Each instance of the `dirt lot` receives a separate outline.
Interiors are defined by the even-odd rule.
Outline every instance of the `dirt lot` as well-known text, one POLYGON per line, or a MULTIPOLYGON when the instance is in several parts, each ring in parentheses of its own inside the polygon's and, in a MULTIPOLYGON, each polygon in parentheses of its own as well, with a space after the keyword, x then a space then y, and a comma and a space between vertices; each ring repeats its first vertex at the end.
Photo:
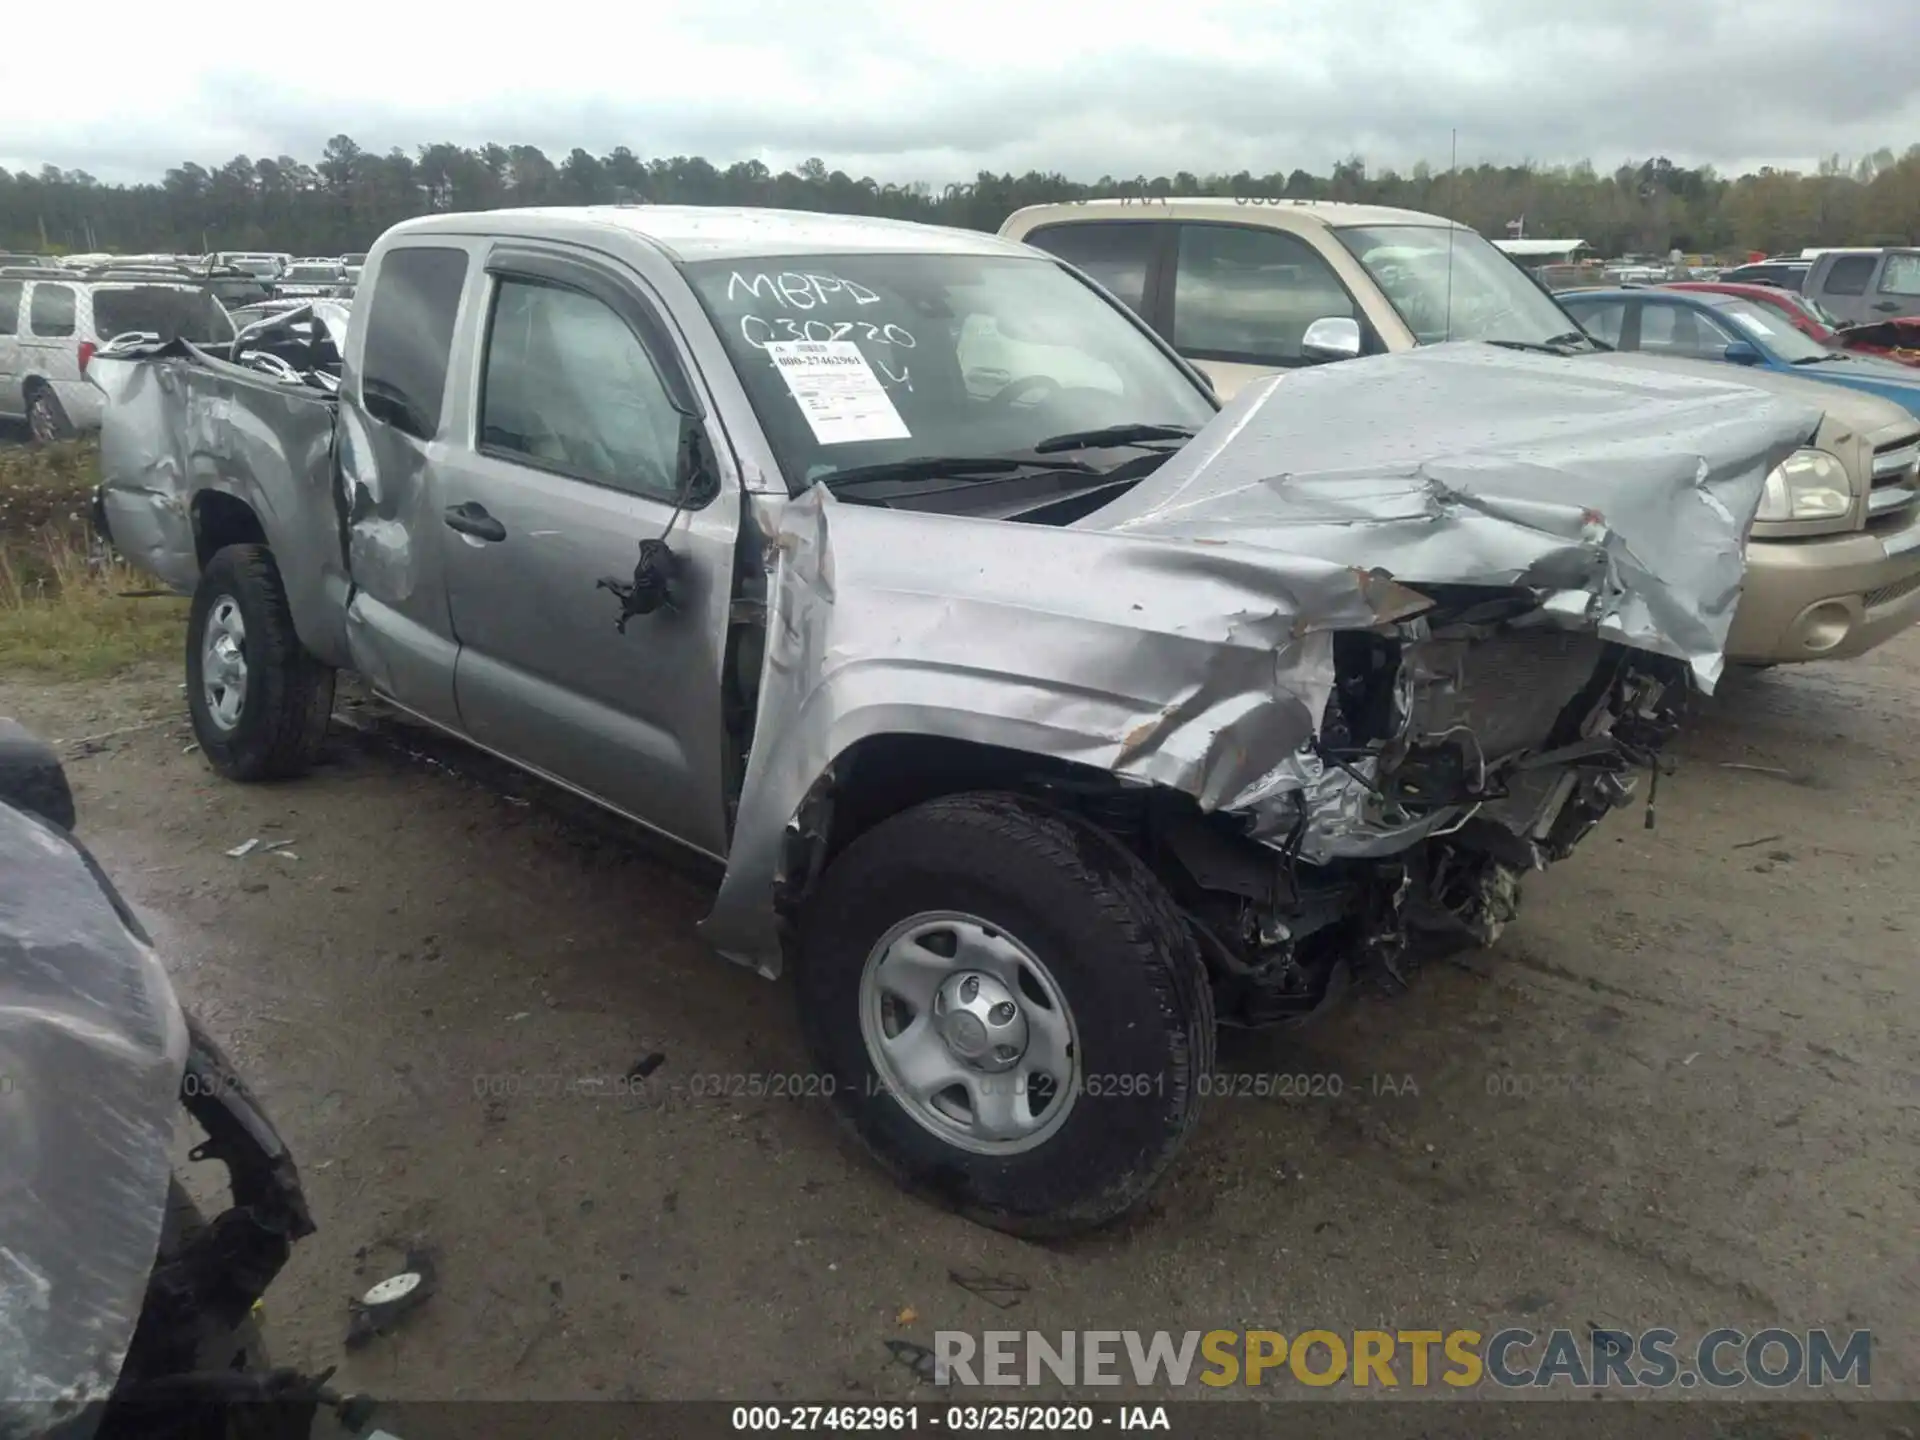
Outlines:
POLYGON ((1876 1396, 1920 1393, 1914 1341, 1920 1310, 1920 979, 1913 849, 1920 633, 1866 661, 1730 681, 1693 729, 1649 832, 1639 807, 1616 816, 1571 862, 1533 881, 1524 918, 1495 950, 1421 973, 1411 993, 1358 1003, 1301 1039, 1229 1037, 1223 1061, 1240 1072, 1338 1075, 1339 1097, 1218 1099, 1152 1210, 1117 1232, 1044 1249, 988 1233, 904 1197, 842 1141, 821 1101, 714 1098, 704 1077, 804 1071, 788 990, 708 956, 691 933, 705 906, 702 884, 473 759, 386 724, 342 733, 330 762, 306 782, 247 788, 218 781, 187 745, 183 700, 171 666, 91 685, 0 684, 0 709, 67 743, 85 837, 153 925, 184 993, 259 1085, 300 1159, 322 1231, 300 1249, 271 1302, 277 1349, 314 1365, 340 1360, 346 1297, 393 1269, 409 1243, 434 1248, 442 1289, 401 1333, 347 1359, 341 1379, 395 1398, 703 1397, 832 1399, 917 1393, 884 1344, 946 1328, 1569 1327, 1872 1326, 1876 1396), (642 1096, 559 1092, 566 1081, 615 1080, 653 1051, 666 1056, 642 1096), (1017 1276, 1029 1287, 1011 1312, 952 1282, 962 1267, 1017 1276), (292 840, 285 853, 224 854, 248 837, 292 840))

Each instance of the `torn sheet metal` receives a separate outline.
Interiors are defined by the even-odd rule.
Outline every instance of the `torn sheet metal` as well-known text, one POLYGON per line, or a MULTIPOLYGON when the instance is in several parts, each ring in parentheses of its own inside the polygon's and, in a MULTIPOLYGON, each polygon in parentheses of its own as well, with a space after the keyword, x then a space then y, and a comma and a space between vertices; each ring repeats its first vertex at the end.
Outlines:
MULTIPOLYGON (((897 731, 950 737, 1073 761, 1193 795, 1203 808, 1273 814, 1290 827, 1299 793, 1313 816, 1338 815, 1355 804, 1360 782, 1303 749, 1317 732, 1334 678, 1332 633, 1402 622, 1428 607, 1419 584, 1536 588, 1542 621, 1680 658, 1711 688, 1739 590, 1745 537, 1768 472, 1817 429, 1819 412, 1728 382, 1639 373, 1464 344, 1311 370, 1247 389, 1173 459, 1124 497, 1067 529, 914 514, 841 502, 816 486, 778 517, 768 635, 755 730, 727 874, 702 934, 725 954, 773 974, 781 963, 773 899, 802 801, 837 758, 866 736, 897 731)), ((1408 844, 1455 816, 1440 816, 1397 838, 1408 844)), ((1306 853, 1338 852, 1333 829, 1306 853)), ((1381 836, 1353 834, 1360 854, 1378 847, 1381 836)))
POLYGON ((142 1308, 166 1207, 171 1142, 188 1048, 186 1025, 160 960, 92 860, 63 832, 0 804, 0 1134, 0 1384, 0 1438, 44 1433, 52 1403, 102 1401, 112 1392, 142 1308))

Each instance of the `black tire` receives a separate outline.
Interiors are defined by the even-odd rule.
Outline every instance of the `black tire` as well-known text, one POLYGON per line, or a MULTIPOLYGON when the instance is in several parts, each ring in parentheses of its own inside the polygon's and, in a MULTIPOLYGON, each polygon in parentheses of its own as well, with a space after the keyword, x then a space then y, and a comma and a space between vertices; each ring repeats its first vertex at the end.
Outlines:
POLYGON ((186 644, 187 691, 194 732, 207 759, 220 774, 238 782, 296 777, 310 769, 320 754, 332 708, 335 672, 309 653, 296 636, 278 568, 267 546, 244 544, 221 548, 205 567, 193 598, 186 644), (229 600, 237 608, 244 627, 245 678, 239 712, 231 728, 220 723, 209 706, 203 666, 204 642, 210 618, 229 600))
POLYGON ((1128 850, 1080 819, 1013 795, 965 794, 937 799, 894 816, 853 841, 830 865, 802 918, 795 977, 803 1029, 842 1119, 900 1182, 992 1228, 1034 1237, 1075 1233, 1113 1221, 1137 1205, 1167 1170, 1193 1127, 1215 1052, 1212 997, 1193 938, 1157 880, 1128 850), (860 983, 868 955, 891 928, 912 916, 937 910, 974 915, 1024 944, 1047 968, 1073 1015, 1079 1036, 1082 1088, 1056 1131, 1033 1149, 1011 1154, 977 1154, 936 1135, 882 1085, 861 1032, 860 983), (1145 1087, 1127 1077, 1152 1077, 1145 1087))
POLYGON ((37 444, 66 440, 75 437, 76 431, 59 400, 51 389, 43 384, 35 384, 28 393, 27 423, 30 438, 37 444))

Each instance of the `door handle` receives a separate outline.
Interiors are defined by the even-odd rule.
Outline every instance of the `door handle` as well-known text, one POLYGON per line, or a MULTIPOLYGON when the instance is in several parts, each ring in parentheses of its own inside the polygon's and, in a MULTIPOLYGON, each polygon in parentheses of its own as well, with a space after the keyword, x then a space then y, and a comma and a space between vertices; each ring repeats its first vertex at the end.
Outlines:
POLYGON ((1876 303, 1871 307, 1877 311, 1890 312, 1897 310, 1899 307, 1898 302, 1889 300, 1876 303))
POLYGON ((507 535, 506 527, 497 519, 493 517, 479 503, 469 501, 458 505, 448 506, 443 515, 447 526, 455 531, 481 540, 493 542, 503 541, 507 535))

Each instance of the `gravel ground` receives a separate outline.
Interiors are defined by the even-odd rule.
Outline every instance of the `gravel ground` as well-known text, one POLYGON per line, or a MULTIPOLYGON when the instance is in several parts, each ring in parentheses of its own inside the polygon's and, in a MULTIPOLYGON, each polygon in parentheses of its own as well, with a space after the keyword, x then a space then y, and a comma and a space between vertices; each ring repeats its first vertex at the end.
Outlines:
POLYGON ((1043 1248, 984 1231, 902 1195, 841 1139, 822 1101, 713 1096, 707 1077, 805 1071, 789 990, 711 957, 694 939, 704 882, 499 768, 387 722, 342 731, 327 764, 302 783, 244 788, 218 780, 192 752, 175 669, 81 687, 0 683, 0 708, 66 743, 85 838, 153 926, 183 992, 257 1085, 296 1151, 322 1230, 301 1248, 269 1301, 277 1353, 315 1366, 341 1361, 346 1301, 422 1244, 437 1258, 440 1291, 397 1333, 345 1358, 341 1381, 394 1398, 890 1399, 929 1395, 884 1344, 946 1329, 1474 1327, 1872 1327, 1875 1397, 1916 1396, 1920 1279, 1920 979, 1915 966, 1916 632, 1864 661, 1733 678, 1690 730, 1650 831, 1639 808, 1614 816, 1571 861, 1531 881, 1524 915, 1495 949, 1422 971, 1406 994, 1359 1000, 1303 1036, 1229 1036, 1222 1057, 1249 1093, 1214 1101, 1176 1172, 1144 1213, 1118 1230, 1043 1248), (950 1278, 969 1269, 1017 1278, 1010 1311, 950 1278), (1329 1076, 1316 1098, 1257 1095, 1266 1074, 1329 1076), (639 1093, 611 1094, 638 1058, 665 1056, 639 1093), (293 843, 233 860, 223 852, 250 837, 293 843))

